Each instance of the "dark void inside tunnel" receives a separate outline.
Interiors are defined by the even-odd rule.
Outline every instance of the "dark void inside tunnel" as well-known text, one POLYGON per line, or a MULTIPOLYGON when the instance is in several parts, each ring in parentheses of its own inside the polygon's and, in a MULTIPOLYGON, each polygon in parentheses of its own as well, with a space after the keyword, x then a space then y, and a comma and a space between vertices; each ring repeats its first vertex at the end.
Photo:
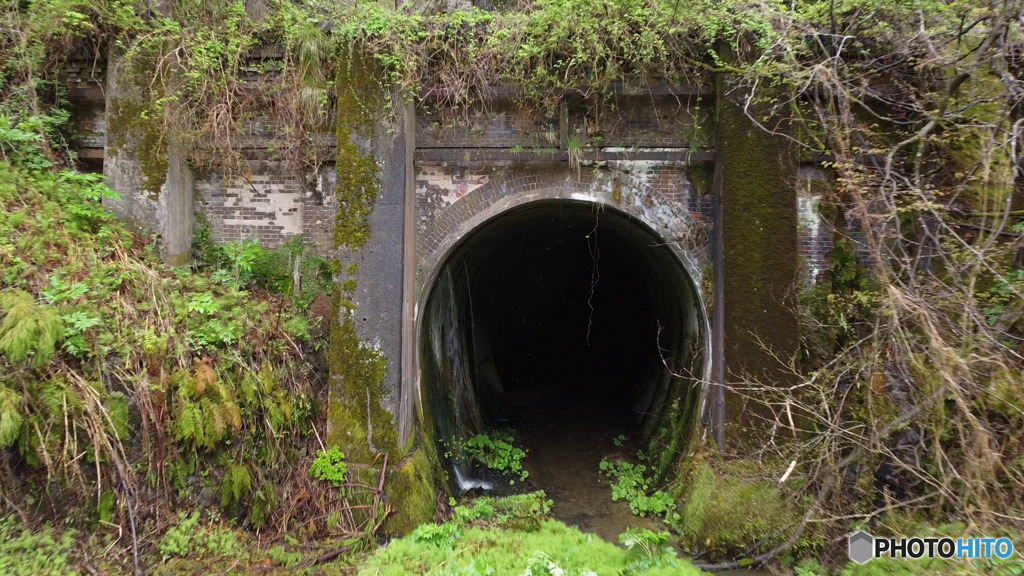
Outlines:
MULTIPOLYGON (((421 320, 421 382, 426 420, 441 454, 452 453, 458 439, 497 428, 513 428, 531 451, 534 466, 555 466, 567 459, 563 453, 545 465, 541 450, 562 442, 568 451, 590 449, 622 432, 666 464, 683 448, 695 424, 704 360, 703 313, 694 285, 674 249, 645 225, 618 210, 584 202, 554 201, 529 204, 496 216, 475 229, 450 251, 434 278, 421 320)), ((448 463, 454 490, 480 486, 471 469, 460 464, 456 453, 448 463)))

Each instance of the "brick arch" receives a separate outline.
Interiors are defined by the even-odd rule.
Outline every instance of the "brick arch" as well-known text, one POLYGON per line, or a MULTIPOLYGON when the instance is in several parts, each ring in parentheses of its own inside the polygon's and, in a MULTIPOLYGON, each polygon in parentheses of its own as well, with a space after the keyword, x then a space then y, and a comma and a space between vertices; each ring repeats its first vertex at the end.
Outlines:
POLYGON ((532 202, 559 200, 580 201, 617 210, 636 219, 645 225, 674 250, 695 283, 699 288, 707 256, 708 244, 707 223, 694 215, 681 202, 626 174, 600 174, 584 173, 575 178, 553 176, 524 176, 512 178, 497 177, 465 195, 433 216, 428 223, 417 231, 416 245, 417 263, 416 276, 420 302, 426 297, 434 275, 454 247, 468 234, 481 225, 507 211, 532 202))
MULTIPOLYGON (((712 348, 708 311, 701 288, 704 269, 708 263, 710 243, 709 224, 690 212, 682 202, 624 174, 585 174, 580 177, 562 177, 531 176, 505 179, 500 176, 466 194, 444 209, 434 213, 429 221, 416 232, 416 294, 412 332, 413 350, 419 350, 424 326, 424 311, 436 281, 451 256, 468 235, 505 213, 524 205, 562 200, 588 203, 629 216, 640 224, 675 255, 696 298, 696 318, 700 361, 692 367, 693 382, 699 387, 694 423, 699 431, 712 424, 708 405, 710 387, 712 348)), ((410 390, 403 397, 403 413, 415 414, 420 425, 426 425, 419 353, 412 357, 414 378, 410 390)))

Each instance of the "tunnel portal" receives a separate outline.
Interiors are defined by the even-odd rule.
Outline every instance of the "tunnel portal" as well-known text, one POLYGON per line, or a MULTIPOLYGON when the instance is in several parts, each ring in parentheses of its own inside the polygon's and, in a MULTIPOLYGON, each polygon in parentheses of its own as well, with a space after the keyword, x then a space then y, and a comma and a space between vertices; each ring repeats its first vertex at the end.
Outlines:
MULTIPOLYGON (((576 434, 581 443, 594 433, 588 426, 631 432, 644 448, 659 453, 666 462, 684 447, 697 422, 704 370, 704 314, 696 288, 674 248, 633 217, 602 204, 564 200, 534 202, 502 213, 478 226, 451 249, 434 276, 422 315, 420 342, 420 385, 426 420, 441 454, 449 453, 455 440, 495 428, 540 431, 554 435, 576 434)), ((449 462, 455 489, 474 485, 457 462, 449 462)))

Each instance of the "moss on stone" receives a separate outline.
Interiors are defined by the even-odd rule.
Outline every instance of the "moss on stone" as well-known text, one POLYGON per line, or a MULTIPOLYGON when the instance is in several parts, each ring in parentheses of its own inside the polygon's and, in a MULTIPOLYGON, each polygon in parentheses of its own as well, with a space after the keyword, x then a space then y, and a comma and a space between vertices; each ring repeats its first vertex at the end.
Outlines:
MULTIPOLYGON (((724 339, 726 366, 733 378, 753 377, 765 384, 783 384, 793 378, 785 363, 797 354, 799 341, 795 288, 798 278, 796 176, 795 153, 784 139, 773 136, 751 122, 740 105, 729 102, 719 102, 718 117, 722 215, 721 219, 724 283, 723 289, 724 339)), ((743 418, 754 413, 737 394, 726 399, 728 418, 744 427, 753 427, 758 418, 743 418)))
POLYGON ((997 124, 1002 121, 1003 107, 1001 99, 992 95, 1002 95, 1006 91, 1002 79, 996 74, 976 74, 964 83, 955 99, 956 105, 964 107, 964 113, 975 119, 975 127, 960 126, 954 137, 945 139, 946 149, 945 168, 953 173, 957 180, 965 180, 967 184, 965 197, 979 213, 994 213, 997 220, 1008 195, 1012 194, 1014 189, 1013 163, 1008 146, 995 145, 991 140, 991 130, 985 123, 997 124))
POLYGON ((356 333, 352 316, 354 306, 337 285, 333 293, 329 353, 329 366, 331 382, 328 416, 328 441, 330 445, 342 447, 353 461, 371 463, 379 453, 398 454, 398 438, 393 416, 382 404, 384 397, 384 379, 387 371, 386 358, 379 350, 361 341, 356 333))
MULTIPOLYGON (((751 460, 726 460, 714 453, 699 452, 685 463, 676 484, 676 498, 682 502, 681 542, 687 550, 705 552, 708 558, 717 560, 738 557, 749 557, 768 550, 791 537, 803 517, 802 502, 799 496, 784 493, 763 471, 763 466, 751 460)), ((806 534, 798 544, 798 549, 820 546, 820 537, 813 533, 806 534)), ((790 480, 793 486, 799 484, 794 480, 790 480)))
POLYGON ((386 93, 370 59, 345 52, 339 57, 336 131, 337 145, 335 194, 338 204, 334 232, 334 244, 340 256, 332 262, 332 270, 336 276, 330 337, 329 363, 331 382, 328 415, 328 442, 344 448, 352 461, 370 465, 380 453, 387 453, 394 463, 385 480, 385 490, 394 513, 385 521, 384 530, 391 535, 401 535, 434 518, 436 496, 435 485, 437 458, 421 447, 402 460, 406 447, 399 445, 395 417, 384 405, 387 395, 387 360, 381 351, 360 339, 354 322, 355 296, 359 280, 359 257, 372 233, 370 221, 380 189, 379 170, 374 154, 361 148, 373 148, 380 111, 386 108, 386 93))
POLYGON ((391 535, 405 535, 421 524, 434 520, 436 497, 433 466, 425 450, 421 448, 414 451, 406 459, 387 479, 386 492, 392 504, 393 513, 384 524, 384 530, 391 535))
POLYGON ((389 453, 393 459, 400 457, 394 416, 383 406, 387 360, 380 350, 361 341, 356 331, 353 316, 358 267, 354 257, 368 240, 371 232, 369 219, 373 211, 379 188, 377 164, 372 153, 363 154, 353 138, 354 130, 363 135, 372 134, 377 104, 382 98, 379 83, 366 75, 364 59, 343 57, 339 66, 338 88, 336 182, 338 209, 335 219, 334 243, 343 256, 331 267, 337 276, 333 299, 329 357, 331 388, 328 414, 329 442, 344 448, 354 461, 371 463, 378 453, 389 453))
POLYGON ((129 155, 138 162, 142 178, 142 186, 151 200, 157 200, 167 177, 169 167, 168 148, 159 126, 146 115, 146 108, 142 99, 138 97, 131 96, 113 99, 106 126, 108 153, 115 156, 127 147, 129 155))
POLYGON ((343 247, 356 250, 363 246, 369 238, 370 234, 369 218, 372 213, 379 190, 377 167, 373 154, 362 155, 356 145, 352 142, 349 130, 343 121, 339 121, 337 130, 336 193, 338 204, 338 211, 335 217, 334 244, 336 248, 343 247))

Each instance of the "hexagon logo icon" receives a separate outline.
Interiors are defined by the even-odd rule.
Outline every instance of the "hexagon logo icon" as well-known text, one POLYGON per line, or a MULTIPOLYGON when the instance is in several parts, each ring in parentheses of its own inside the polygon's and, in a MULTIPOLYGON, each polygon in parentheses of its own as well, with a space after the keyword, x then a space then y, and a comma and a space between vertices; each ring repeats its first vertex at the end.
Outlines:
POLYGON ((849 537, 848 553, 851 560, 859 564, 864 564, 873 558, 873 537, 865 531, 858 531, 849 537))

